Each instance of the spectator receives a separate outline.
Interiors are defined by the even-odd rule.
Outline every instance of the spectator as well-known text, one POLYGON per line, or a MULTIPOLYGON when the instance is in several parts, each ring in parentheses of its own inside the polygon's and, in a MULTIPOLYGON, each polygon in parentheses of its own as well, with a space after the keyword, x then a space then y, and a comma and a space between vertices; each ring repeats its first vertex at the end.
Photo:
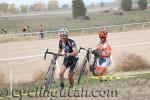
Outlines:
POLYGON ((2 30, 2 33, 3 31, 6 35, 7 31, 5 28, 0 29, 2 30))
POLYGON ((43 25, 40 25, 39 34, 40 32, 41 38, 44 38, 43 25))
POLYGON ((29 26, 25 26, 25 28, 24 26, 22 30, 24 34, 24 36, 26 36, 27 32, 31 31, 29 30, 29 26))

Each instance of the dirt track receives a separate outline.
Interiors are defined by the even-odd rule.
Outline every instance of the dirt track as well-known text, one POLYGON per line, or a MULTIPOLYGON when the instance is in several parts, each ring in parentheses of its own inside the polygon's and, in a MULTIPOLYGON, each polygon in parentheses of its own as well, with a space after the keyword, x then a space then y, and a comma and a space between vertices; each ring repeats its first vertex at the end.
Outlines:
MULTIPOLYGON (((130 46, 122 47, 115 47, 121 45, 133 44, 137 43, 150 42, 150 33, 149 35, 150 30, 142 30, 140 31, 121 32, 119 33, 110 33, 109 38, 109 40, 112 46, 112 55, 114 62, 114 64, 117 63, 119 56, 120 58, 124 52, 128 53, 130 52, 138 54, 142 56, 149 61, 150 61, 149 56, 150 58, 150 44, 146 44, 130 46)), ((9 74, 9 70, 12 70, 13 74, 13 82, 15 83, 28 81, 32 81, 36 75, 36 73, 42 70, 46 70, 48 66, 48 60, 44 61, 43 58, 44 57, 34 57, 36 58, 31 58, 16 60, 0 61, 0 71, 4 73, 5 75, 5 79, 8 83, 9 74)), ((8 43, 0 44, 0 53, 1 51, 0 59, 17 57, 28 56, 34 55, 43 54, 46 48, 49 48, 50 51, 56 52, 58 46, 58 42, 56 42, 60 39, 48 39, 50 40, 46 40, 30 41, 26 42, 8 43)), ((70 37, 76 41, 78 47, 83 46, 81 47, 89 48, 87 47, 95 48, 98 40, 97 35, 91 35, 87 36, 82 36, 70 37)), ((111 64, 110 69, 112 66, 111 64)))

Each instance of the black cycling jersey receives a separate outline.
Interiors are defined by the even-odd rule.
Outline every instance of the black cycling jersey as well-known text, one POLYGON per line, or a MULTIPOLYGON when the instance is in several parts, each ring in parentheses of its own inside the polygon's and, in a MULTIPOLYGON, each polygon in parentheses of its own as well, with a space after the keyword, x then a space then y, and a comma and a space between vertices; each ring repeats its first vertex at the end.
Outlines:
MULTIPOLYGON (((69 68, 70 66, 70 68, 69 72, 73 74, 74 74, 76 66, 78 59, 79 58, 75 56, 71 56, 67 57, 65 55, 63 63, 66 68, 69 68)), ((76 48, 76 45, 74 40, 70 39, 69 38, 66 42, 62 42, 60 39, 59 44, 59 49, 63 49, 65 53, 69 53, 73 52, 72 48, 76 48)))
POLYGON ((60 39, 59 44, 59 49, 63 49, 65 53, 69 53, 73 52, 72 48, 76 48, 76 45, 74 40, 70 39, 69 38, 66 42, 62 42, 60 39))

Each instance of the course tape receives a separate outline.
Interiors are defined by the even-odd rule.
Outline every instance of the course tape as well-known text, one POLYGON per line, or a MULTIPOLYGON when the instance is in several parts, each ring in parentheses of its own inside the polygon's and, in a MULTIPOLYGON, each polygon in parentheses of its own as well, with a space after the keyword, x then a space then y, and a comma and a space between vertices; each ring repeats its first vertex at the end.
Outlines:
POLYGON ((111 75, 97 76, 88 77, 91 79, 95 79, 104 80, 116 80, 123 79, 132 78, 136 76, 134 75, 148 74, 150 73, 149 69, 148 71, 139 71, 127 72, 115 73, 111 75))
POLYGON ((115 76, 107 75, 103 75, 105 76, 100 76, 88 77, 91 79, 95 79, 104 81, 111 80, 117 80, 130 78, 135 76, 115 76))

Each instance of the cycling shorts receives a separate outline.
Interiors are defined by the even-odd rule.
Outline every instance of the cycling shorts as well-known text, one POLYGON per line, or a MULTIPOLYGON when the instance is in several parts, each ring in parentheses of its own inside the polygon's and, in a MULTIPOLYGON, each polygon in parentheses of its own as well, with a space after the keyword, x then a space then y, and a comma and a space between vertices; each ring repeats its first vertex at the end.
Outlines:
POLYGON ((101 58, 97 58, 96 62, 96 66, 103 67, 108 67, 110 65, 111 59, 109 58, 105 58, 99 57, 101 58))
POLYGON ((64 57, 63 65, 67 68, 70 68, 69 72, 73 74, 75 73, 75 71, 77 64, 79 58, 77 57, 64 57))

